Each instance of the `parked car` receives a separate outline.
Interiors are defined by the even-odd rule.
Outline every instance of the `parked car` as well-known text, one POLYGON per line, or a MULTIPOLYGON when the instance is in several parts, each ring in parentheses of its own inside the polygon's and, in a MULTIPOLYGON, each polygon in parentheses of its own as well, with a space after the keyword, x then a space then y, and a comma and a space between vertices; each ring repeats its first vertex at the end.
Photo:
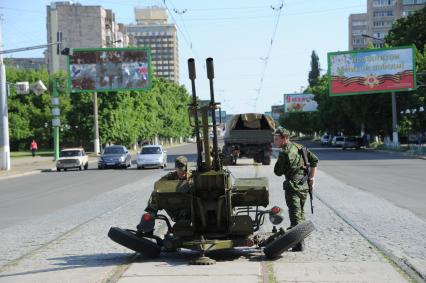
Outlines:
POLYGON ((56 168, 58 172, 62 170, 62 168, 65 172, 67 169, 76 168, 77 168, 82 171, 83 167, 86 171, 88 168, 88 157, 83 148, 69 148, 68 149, 64 149, 60 151, 59 155, 59 159, 56 162, 56 168))
POLYGON ((165 151, 161 145, 146 145, 148 146, 143 146, 140 152, 137 157, 136 164, 137 162, 137 168, 139 169, 148 167, 159 168, 163 168, 167 166, 167 151, 165 151))
POLYGON ((114 145, 112 146, 106 147, 103 151, 98 161, 98 169, 113 168, 127 168, 131 166, 131 156, 126 147, 121 145, 114 145))
POLYGON ((344 141, 342 145, 342 149, 344 150, 347 148, 351 148, 360 149, 362 145, 362 138, 358 137, 345 137, 344 141))
POLYGON ((345 137, 343 136, 334 136, 332 140, 331 145, 335 147, 342 147, 343 144, 345 140, 345 137))
POLYGON ((329 144, 330 141, 332 137, 329 135, 323 135, 320 139, 320 141, 322 145, 326 145, 329 144))

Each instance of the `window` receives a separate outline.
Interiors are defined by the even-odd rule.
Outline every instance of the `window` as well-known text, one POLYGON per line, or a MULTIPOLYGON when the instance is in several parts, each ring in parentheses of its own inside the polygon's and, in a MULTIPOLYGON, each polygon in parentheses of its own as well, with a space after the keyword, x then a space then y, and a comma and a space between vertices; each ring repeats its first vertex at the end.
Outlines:
POLYGON ((391 10, 387 10, 389 11, 376 11, 373 13, 373 17, 386 17, 393 16, 393 11, 391 10))
POLYGON ((354 39, 353 40, 353 44, 356 45, 366 44, 366 39, 364 38, 356 38, 354 39))
POLYGON ((367 22, 365 21, 353 21, 352 24, 352 26, 366 26, 367 24, 367 22))
POLYGON ((426 0, 403 0, 403 5, 407 5, 420 4, 425 4, 426 2, 426 0))
POLYGON ((385 32, 377 32, 373 34, 374 37, 382 39, 382 38, 386 38, 384 37, 388 34, 385 32))
POLYGON ((395 1, 393 0, 373 0, 373 7, 380 7, 387 6, 391 6, 395 4, 395 1))
POLYGON ((353 30, 352 33, 352 35, 357 36, 361 36, 363 34, 367 34, 367 31, 365 30, 353 30))

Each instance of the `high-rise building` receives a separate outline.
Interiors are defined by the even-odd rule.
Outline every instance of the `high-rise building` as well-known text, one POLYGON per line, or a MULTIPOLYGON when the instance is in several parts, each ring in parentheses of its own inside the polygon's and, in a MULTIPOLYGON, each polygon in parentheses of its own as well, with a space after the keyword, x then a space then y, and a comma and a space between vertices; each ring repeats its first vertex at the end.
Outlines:
POLYGON ((367 15, 366 13, 362 13, 360 14, 351 14, 349 18, 349 50, 353 50, 362 49, 367 47, 367 39, 361 35, 366 34, 368 34, 368 20, 367 15))
POLYGON ((149 47, 151 51, 151 61, 155 75, 172 81, 178 84, 179 82, 179 66, 178 45, 177 30, 175 24, 168 24, 168 16, 166 8, 156 7, 151 7, 149 8, 135 8, 135 13, 136 25, 127 25, 127 32, 133 45, 140 46, 149 47))
MULTIPOLYGON (((117 24, 115 20, 115 15, 111 10, 105 9, 100 6, 84 6, 78 3, 66 2, 55 2, 47 6, 47 41, 50 43, 57 41, 57 33, 62 31, 62 48, 92 48, 115 47, 127 47, 128 43, 128 38, 126 34, 124 25, 117 24)), ((66 56, 57 55, 57 46, 49 46, 47 55, 48 68, 49 72, 55 72, 61 70, 66 70, 66 56)))
POLYGON ((426 0, 367 0, 367 13, 363 14, 351 14, 349 17, 349 50, 366 48, 371 41, 374 47, 384 47, 384 38, 392 27, 392 24, 398 19, 409 15, 422 8, 426 5, 426 0), (367 24, 367 29, 364 23, 365 21, 367 24), (368 35, 363 37, 362 34, 368 35))

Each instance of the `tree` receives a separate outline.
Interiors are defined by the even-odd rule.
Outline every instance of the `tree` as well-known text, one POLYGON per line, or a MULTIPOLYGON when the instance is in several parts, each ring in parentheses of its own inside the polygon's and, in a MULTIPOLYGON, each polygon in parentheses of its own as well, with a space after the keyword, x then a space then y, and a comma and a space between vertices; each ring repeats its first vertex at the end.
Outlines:
POLYGON ((319 79, 320 75, 320 71, 319 58, 313 49, 311 56, 311 69, 309 73, 308 78, 309 86, 312 87, 316 85, 319 79))
POLYGON ((394 22, 392 28, 389 32, 385 39, 388 44, 392 46, 410 45, 414 44, 419 51, 423 53, 426 43, 426 7, 419 10, 412 14, 406 17, 401 18, 394 22))
MULTIPOLYGON (((421 74, 418 78, 419 83, 425 85, 426 83, 426 57, 426 7, 423 8, 408 16, 397 20, 394 24, 386 37, 386 41, 389 45, 396 46, 408 45, 415 44, 417 51, 415 55, 417 64, 417 73, 421 74)), ((417 109, 421 106, 426 107, 425 103, 426 93, 424 86, 422 88, 418 88, 416 91, 408 93, 402 93, 398 98, 398 103, 399 109, 417 109)), ((400 123, 399 131, 403 134, 407 134, 411 131, 425 131, 426 119, 426 115, 424 113, 418 112, 408 116, 404 115, 399 117, 400 123)))

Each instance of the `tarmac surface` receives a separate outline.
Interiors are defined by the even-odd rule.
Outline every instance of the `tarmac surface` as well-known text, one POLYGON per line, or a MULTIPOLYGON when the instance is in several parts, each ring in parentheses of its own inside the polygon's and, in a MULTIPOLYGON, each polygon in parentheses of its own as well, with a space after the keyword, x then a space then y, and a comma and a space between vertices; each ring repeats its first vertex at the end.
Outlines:
MULTIPOLYGON (((88 174, 99 173, 108 183, 122 174, 127 182, 73 203, 55 208, 52 212, 27 218, 15 225, 7 225, 0 229, 0 282, 139 282, 147 280, 151 282, 231 282, 410 282, 408 276, 361 234, 365 234, 381 244, 394 255, 417 265, 419 271, 426 265, 425 222, 409 211, 371 193, 347 184, 323 171, 319 171, 315 192, 318 198, 314 199, 314 215, 305 207, 307 216, 314 224, 317 230, 306 239, 307 250, 301 253, 285 252, 282 257, 274 261, 266 260, 260 250, 251 248, 208 254, 218 262, 211 266, 189 266, 188 261, 198 256, 193 252, 185 250, 179 253, 165 253, 155 260, 149 260, 111 241, 106 235, 109 228, 115 226, 133 229, 139 221, 154 182, 168 170, 118 170, 100 171, 72 172, 65 178, 63 173, 58 174, 68 183, 70 177, 92 180, 88 174), (356 224, 355 228, 345 221, 341 216, 356 224)), ((267 176, 270 182, 270 205, 278 205, 285 208, 282 188, 282 179, 273 175, 272 166, 260 166, 247 159, 241 159, 238 166, 229 166, 234 177, 267 176)), ((193 161, 193 145, 169 149, 169 161, 179 154, 188 154, 193 161)), ((0 192, 4 183, 13 180, 0 178, 0 192)), ((271 225, 266 221, 263 232, 271 230, 271 225)), ((281 227, 289 227, 287 216, 281 227)), ((25 179, 15 177, 14 182, 25 179)))

